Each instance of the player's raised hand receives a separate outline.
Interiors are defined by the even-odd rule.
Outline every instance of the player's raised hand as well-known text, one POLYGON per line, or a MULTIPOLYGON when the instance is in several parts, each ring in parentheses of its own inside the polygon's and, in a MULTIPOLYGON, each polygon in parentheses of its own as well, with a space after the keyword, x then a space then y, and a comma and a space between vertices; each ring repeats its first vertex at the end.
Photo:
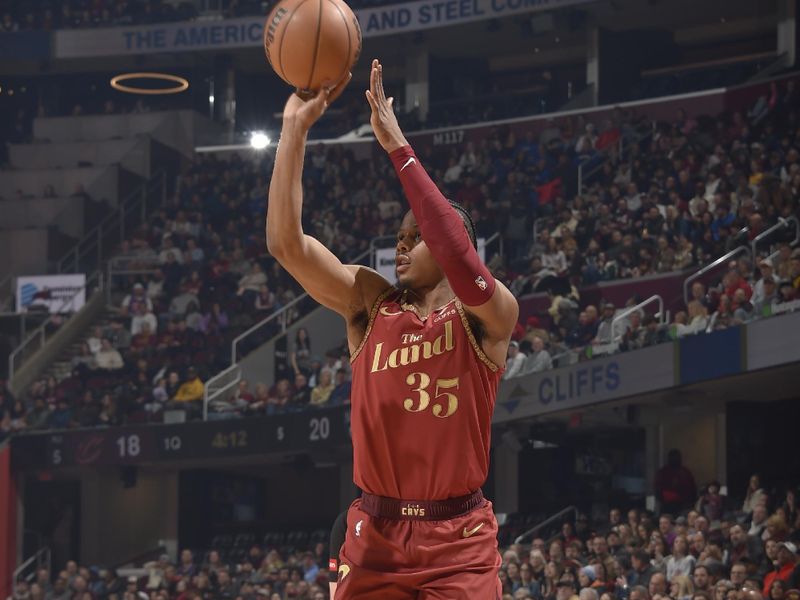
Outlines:
POLYGON ((386 98, 382 77, 382 66, 378 60, 374 59, 371 66, 370 81, 370 89, 366 91, 366 96, 372 112, 371 117, 371 123, 375 136, 381 145, 388 153, 408 144, 402 132, 393 109, 393 97, 386 98))
POLYGON ((351 79, 353 74, 349 73, 336 85, 326 85, 316 94, 302 90, 298 90, 290 96, 284 108, 283 117, 284 125, 293 125, 299 127, 302 132, 307 132, 316 121, 323 115, 327 108, 342 92, 351 79))

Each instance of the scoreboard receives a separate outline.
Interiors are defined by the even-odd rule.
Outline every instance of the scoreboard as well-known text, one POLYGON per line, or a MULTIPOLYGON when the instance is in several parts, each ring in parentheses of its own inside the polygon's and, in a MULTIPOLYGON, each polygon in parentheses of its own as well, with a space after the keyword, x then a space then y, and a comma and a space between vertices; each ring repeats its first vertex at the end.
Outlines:
POLYGON ((72 466, 131 465, 143 463, 253 456, 261 456, 276 453, 326 450, 350 444, 350 414, 348 406, 255 418, 242 418, 204 422, 164 425, 144 425, 74 430, 61 430, 15 436, 11 442, 12 464, 15 469, 48 469, 72 466))

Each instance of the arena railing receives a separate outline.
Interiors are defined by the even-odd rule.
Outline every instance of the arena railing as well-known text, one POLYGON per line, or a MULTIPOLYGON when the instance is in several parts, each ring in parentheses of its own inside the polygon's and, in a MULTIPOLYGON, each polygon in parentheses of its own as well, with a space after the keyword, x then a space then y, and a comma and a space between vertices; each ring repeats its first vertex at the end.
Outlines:
POLYGON ((800 242, 800 220, 795 216, 793 215, 787 218, 779 218, 779 222, 761 233, 754 238, 751 243, 751 257, 755 260, 757 256, 757 252, 758 244, 771 236, 776 232, 780 230, 785 229, 793 225, 795 229, 795 236, 790 245, 794 246, 800 242))
POLYGON ((683 293, 684 301, 687 305, 690 299, 689 293, 690 286, 693 282, 720 265, 729 261, 741 254, 746 254, 752 259, 754 256, 749 246, 740 246, 730 251, 712 262, 704 266, 684 280, 683 287, 683 293))
MULTIPOLYGON (((65 323, 59 324, 55 321, 62 319, 63 313, 52 314, 11 352, 8 358, 8 383, 9 387, 13 385, 15 375, 24 362, 44 347, 47 342, 65 323)), ((84 285, 80 288, 63 304, 62 308, 65 312, 70 309, 81 294, 85 294, 87 305, 91 290, 102 291, 104 288, 103 272, 98 270, 88 277, 84 285)), ((76 311, 67 319, 69 320, 81 311, 76 311)))
POLYGON ((203 417, 204 421, 208 420, 208 414, 209 406, 218 399, 226 394, 239 384, 242 379, 242 371, 239 364, 235 363, 212 378, 204 384, 203 417))
POLYGON ((615 315, 612 319, 611 330, 612 342, 618 342, 624 334, 624 332, 618 336, 615 333, 618 324, 626 319, 630 315, 635 312, 642 311, 645 307, 655 303, 658 305, 658 311, 655 316, 658 318, 660 325, 664 325, 668 322, 668 318, 664 309, 665 305, 663 299, 660 295, 654 295, 634 306, 628 308, 615 315))
POLYGON ((578 510, 576 506, 569 506, 559 511, 515 538, 515 544, 522 544, 525 540, 530 538, 549 525, 558 522, 562 522, 569 514, 574 514, 573 524, 576 520, 577 522, 578 510))
POLYGON ((116 249, 119 244, 137 227, 145 223, 152 209, 165 203, 167 191, 166 174, 163 170, 157 172, 148 180, 120 201, 116 209, 108 215, 69 250, 57 264, 56 269, 58 273, 78 272, 89 264, 93 267, 101 265, 116 249))
POLYGON ((51 573, 52 555, 49 547, 41 547, 40 549, 20 564, 13 572, 13 576, 12 581, 17 582, 21 581, 32 582, 35 578, 37 571, 43 568, 51 573))

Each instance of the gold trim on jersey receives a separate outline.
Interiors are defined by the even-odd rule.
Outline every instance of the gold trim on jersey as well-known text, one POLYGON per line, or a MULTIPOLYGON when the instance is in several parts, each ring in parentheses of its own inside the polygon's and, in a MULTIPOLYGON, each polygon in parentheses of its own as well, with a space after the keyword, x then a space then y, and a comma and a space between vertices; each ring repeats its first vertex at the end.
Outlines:
POLYGON ((484 352, 480 345, 477 341, 470 325, 464 308, 460 300, 456 299, 456 307, 469 340, 478 357, 492 372, 496 372, 500 369, 484 352))
POLYGON ((350 358, 350 363, 352 364, 365 346, 381 305, 388 296, 396 290, 393 286, 388 288, 378 296, 370 311, 368 322, 364 335, 359 345, 350 358))

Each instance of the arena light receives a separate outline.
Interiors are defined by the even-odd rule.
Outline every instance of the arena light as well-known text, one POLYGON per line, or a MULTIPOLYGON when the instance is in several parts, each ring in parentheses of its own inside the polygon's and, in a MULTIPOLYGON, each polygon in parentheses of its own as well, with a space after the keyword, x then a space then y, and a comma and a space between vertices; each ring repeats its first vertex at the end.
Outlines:
POLYGON ((263 132, 259 131, 251 132, 250 145, 253 149, 257 150, 261 150, 265 149, 269 145, 271 141, 269 137, 263 132))
POLYGON ((182 77, 165 73, 147 72, 134 72, 115 76, 110 81, 111 87, 118 91, 133 94, 156 95, 164 95, 180 93, 185 91, 189 88, 189 84, 188 80, 182 77), (135 79, 151 79, 163 81, 168 81, 176 84, 175 86, 166 88, 147 88, 124 85, 123 82, 135 79))

